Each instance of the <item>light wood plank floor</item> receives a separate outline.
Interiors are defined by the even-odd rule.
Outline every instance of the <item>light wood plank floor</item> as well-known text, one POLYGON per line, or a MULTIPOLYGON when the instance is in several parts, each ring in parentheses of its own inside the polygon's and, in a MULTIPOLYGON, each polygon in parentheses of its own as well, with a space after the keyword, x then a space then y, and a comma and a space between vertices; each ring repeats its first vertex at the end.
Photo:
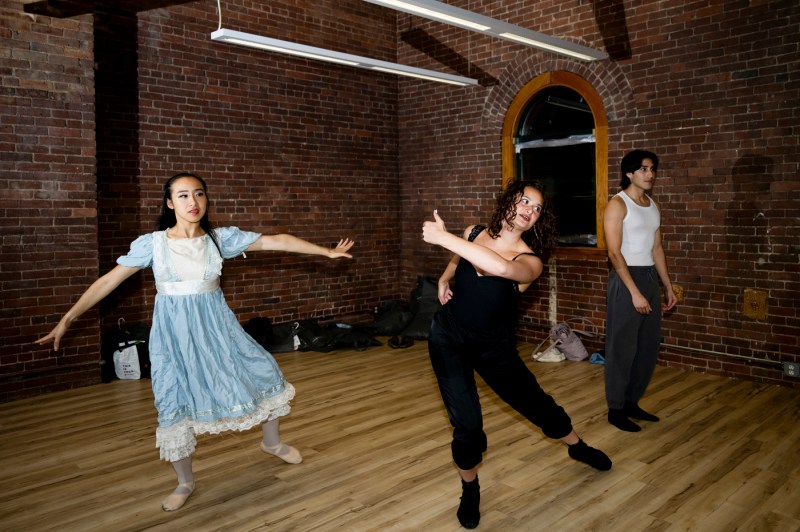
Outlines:
MULTIPOLYGON (((200 437, 194 461, 198 488, 185 507, 174 514, 161 511, 160 502, 175 486, 172 467, 160 461, 154 445, 155 415, 149 381, 121 381, 0 405, 0 531, 52 530, 107 531, 157 530, 296 531, 460 530, 455 514, 461 487, 449 452, 450 430, 428 362, 426 342, 402 350, 380 347, 361 352, 342 350, 331 353, 289 353, 275 356, 297 391, 292 414, 282 421, 283 438, 303 450, 305 462, 290 466, 259 451, 260 431, 200 437)), ((659 367, 642 405, 662 416, 662 422, 646 424, 639 434, 624 433, 607 424, 603 396, 603 368, 585 362, 529 363, 541 383, 569 412, 579 433, 591 444, 605 450, 615 463, 610 472, 597 472, 568 458, 565 445, 545 438, 483 386, 481 390, 490 447, 480 472, 482 491, 482 531, 800 531, 800 391, 659 367)), ((526 356, 532 346, 520 346, 526 356)))

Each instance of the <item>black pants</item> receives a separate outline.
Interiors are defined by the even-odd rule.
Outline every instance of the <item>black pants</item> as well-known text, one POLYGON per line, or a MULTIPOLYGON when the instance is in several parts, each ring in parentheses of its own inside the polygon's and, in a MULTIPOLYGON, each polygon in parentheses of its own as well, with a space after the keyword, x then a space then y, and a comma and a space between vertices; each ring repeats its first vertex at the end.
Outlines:
POLYGON ((638 402, 644 394, 656 367, 660 344, 660 327, 661 319, 660 286, 655 266, 628 268, 637 287, 652 307, 652 311, 645 315, 638 313, 632 303, 631 294, 619 278, 615 270, 610 271, 607 294, 608 302, 606 325, 605 356, 605 388, 608 407, 612 409, 622 409, 626 402, 638 402))
POLYGON ((520 358, 513 329, 484 333, 470 330, 460 324, 451 314, 446 304, 434 317, 428 341, 430 358, 453 430, 452 453, 456 465, 463 470, 471 469, 479 464, 487 447, 487 440, 483 428, 481 407, 474 376, 476 371, 497 395, 551 438, 562 438, 570 434, 572 426, 569 416, 553 399, 541 389, 535 377, 520 358))

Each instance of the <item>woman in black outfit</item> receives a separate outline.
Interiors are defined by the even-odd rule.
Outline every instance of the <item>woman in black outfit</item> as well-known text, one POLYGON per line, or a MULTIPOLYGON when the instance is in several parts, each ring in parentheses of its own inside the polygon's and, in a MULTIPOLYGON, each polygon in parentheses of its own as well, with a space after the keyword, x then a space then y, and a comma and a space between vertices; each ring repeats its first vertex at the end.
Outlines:
POLYGON ((462 480, 462 494, 457 516, 463 528, 476 528, 480 520, 479 505, 480 498, 477 469, 487 448, 487 439, 483 430, 481 409, 474 376, 475 370, 501 398, 550 437, 567 442, 569 456, 600 470, 610 470, 612 461, 601 451, 590 447, 578 437, 566 412, 540 386, 519 355, 515 331, 517 304, 521 294, 541 275, 543 268, 542 258, 555 244, 555 219, 539 183, 514 181, 501 193, 488 228, 478 225, 467 227, 462 238, 448 232, 438 212, 434 211, 434 220, 423 222, 423 241, 450 250, 453 254, 438 282, 438 293, 442 308, 434 317, 428 341, 430 358, 453 430, 452 454, 462 480))

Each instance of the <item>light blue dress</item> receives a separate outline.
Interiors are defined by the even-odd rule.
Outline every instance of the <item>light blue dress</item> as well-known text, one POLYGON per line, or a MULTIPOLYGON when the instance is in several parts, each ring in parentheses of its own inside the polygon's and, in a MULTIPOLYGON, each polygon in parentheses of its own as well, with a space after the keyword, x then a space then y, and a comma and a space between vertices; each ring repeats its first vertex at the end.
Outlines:
POLYGON ((194 239, 167 239, 166 230, 144 235, 134 241, 128 254, 116 260, 119 265, 140 268, 152 267, 157 289, 149 344, 152 384, 158 416, 156 443, 162 459, 172 462, 190 456, 194 451, 196 443, 195 434, 218 433, 228 430, 245 430, 289 413, 289 402, 294 396, 294 388, 285 379, 274 358, 244 331, 226 302, 219 286, 223 259, 236 257, 261 236, 257 233, 245 232, 235 227, 215 228, 221 255, 208 235, 194 239), (195 275, 187 274, 185 264, 195 264, 195 275))

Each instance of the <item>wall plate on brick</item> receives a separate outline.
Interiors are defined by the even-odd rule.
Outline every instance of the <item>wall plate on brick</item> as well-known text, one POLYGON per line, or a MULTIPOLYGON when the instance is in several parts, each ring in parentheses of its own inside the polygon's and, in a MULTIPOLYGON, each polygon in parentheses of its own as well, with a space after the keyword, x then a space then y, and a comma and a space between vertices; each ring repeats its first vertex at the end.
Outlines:
POLYGON ((800 363, 796 362, 784 362, 784 375, 791 377, 800 378, 800 363))
POLYGON ((683 286, 682 285, 673 283, 672 285, 673 291, 676 296, 678 304, 679 303, 683 303, 684 299, 684 293, 685 291, 683 286))
POLYGON ((744 316, 758 320, 762 320, 766 319, 767 311, 767 295, 765 291, 749 289, 745 289, 743 298, 742 313, 744 316))

